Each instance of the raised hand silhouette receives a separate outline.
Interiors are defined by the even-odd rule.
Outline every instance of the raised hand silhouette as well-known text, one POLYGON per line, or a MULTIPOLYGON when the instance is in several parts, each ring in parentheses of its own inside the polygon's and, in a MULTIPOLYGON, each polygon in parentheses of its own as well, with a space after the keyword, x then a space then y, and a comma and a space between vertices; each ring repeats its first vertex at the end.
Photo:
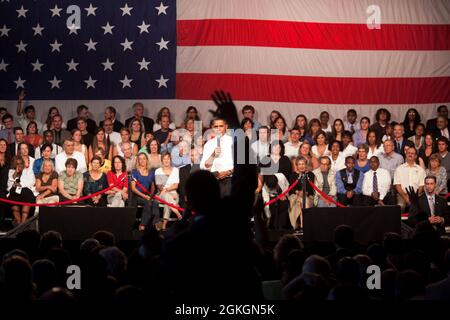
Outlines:
POLYGON ((419 196, 418 191, 417 191, 411 186, 405 189, 406 192, 412 205, 417 205, 419 200, 419 196))
POLYGON ((217 107, 217 110, 209 110, 214 117, 223 119, 227 122, 230 129, 237 129, 239 126, 239 120, 236 106, 235 105, 230 94, 231 93, 226 93, 222 90, 220 91, 214 91, 216 92, 210 96, 217 107))

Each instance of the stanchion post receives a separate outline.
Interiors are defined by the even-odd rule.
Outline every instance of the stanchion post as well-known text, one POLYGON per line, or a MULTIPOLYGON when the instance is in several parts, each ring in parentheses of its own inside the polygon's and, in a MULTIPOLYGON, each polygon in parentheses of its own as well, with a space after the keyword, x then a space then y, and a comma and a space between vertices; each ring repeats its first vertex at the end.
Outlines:
POLYGON ((307 176, 306 172, 304 172, 301 177, 302 181, 302 191, 303 189, 302 198, 302 209, 305 210, 306 208, 306 189, 306 184, 307 176))

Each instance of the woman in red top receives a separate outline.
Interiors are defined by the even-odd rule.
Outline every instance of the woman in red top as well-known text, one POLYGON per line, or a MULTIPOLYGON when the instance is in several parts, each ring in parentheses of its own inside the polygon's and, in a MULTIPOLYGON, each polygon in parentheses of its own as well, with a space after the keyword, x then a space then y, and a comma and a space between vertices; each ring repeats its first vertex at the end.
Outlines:
POLYGON ((30 121, 27 126, 26 131, 26 136, 24 137, 24 141, 28 144, 30 144, 35 148, 39 147, 43 142, 43 136, 42 136, 38 134, 38 130, 36 122, 32 121, 30 121))
POLYGON ((125 202, 128 198, 128 180, 125 161, 123 157, 119 156, 113 156, 113 164, 111 170, 107 174, 107 179, 109 186, 115 185, 115 187, 107 192, 107 201, 109 207, 125 207, 125 202))

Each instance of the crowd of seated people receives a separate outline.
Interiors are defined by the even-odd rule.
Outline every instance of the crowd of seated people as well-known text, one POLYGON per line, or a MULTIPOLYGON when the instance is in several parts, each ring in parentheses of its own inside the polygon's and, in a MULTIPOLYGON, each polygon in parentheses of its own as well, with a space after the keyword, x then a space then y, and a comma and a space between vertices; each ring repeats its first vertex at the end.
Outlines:
MULTIPOLYGON (((137 101, 132 107, 134 115, 123 123, 118 120, 115 108, 111 106, 105 108, 104 119, 97 124, 90 116, 88 107, 83 105, 77 107, 77 117, 64 122, 58 108, 50 107, 46 120, 42 123, 38 120, 33 106, 22 107, 25 95, 21 92, 17 106, 17 118, 2 108, 0 127, 0 196, 22 202, 54 203, 78 198, 114 186, 112 190, 79 203, 92 206, 115 206, 138 205, 144 207, 142 230, 146 225, 161 222, 162 229, 166 228, 167 221, 181 216, 176 208, 151 200, 154 194, 176 207, 185 200, 180 195, 187 176, 181 175, 181 169, 196 160, 199 168, 213 173, 219 182, 222 196, 229 194, 233 172, 233 134, 224 119, 215 119, 208 125, 201 125, 202 134, 196 135, 195 122, 201 119, 196 107, 188 106, 185 118, 179 127, 174 123, 169 107, 160 109, 155 120, 144 116, 145 106, 137 101)), ((258 201, 268 201, 277 197, 294 181, 305 177, 316 185, 324 196, 300 185, 279 200, 283 205, 265 208, 264 218, 271 227, 295 230, 302 227, 302 210, 313 206, 324 207, 336 207, 336 201, 346 206, 400 205, 403 211, 409 211, 412 202, 406 190, 411 187, 420 194, 424 193, 425 177, 432 176, 436 179, 436 196, 445 196, 449 189, 450 168, 448 108, 444 105, 438 107, 438 117, 423 124, 418 110, 409 109, 403 119, 392 121, 390 112, 383 108, 377 110, 371 125, 371 115, 358 116, 356 110, 350 109, 342 119, 338 118, 331 122, 329 113, 323 110, 317 118, 309 119, 303 114, 298 115, 292 123, 284 118, 280 110, 271 111, 267 124, 261 119, 256 119, 254 107, 247 105, 242 108, 241 128, 248 138, 260 173, 256 190, 258 201)), ((27 206, 8 206, 1 204, 1 220, 11 211, 16 223, 23 223, 34 209, 27 206)))
MULTIPOLYGON (((342 225, 335 228, 333 241, 325 244, 304 243, 294 234, 283 235, 278 241, 268 244, 251 239, 239 219, 231 222, 223 219, 223 215, 233 215, 229 210, 245 203, 229 203, 230 199, 221 199, 219 182, 212 174, 204 171, 197 171, 192 174, 187 182, 187 199, 196 214, 195 218, 176 222, 165 237, 161 237, 154 226, 146 229, 141 241, 119 241, 112 233, 99 230, 83 241, 66 241, 57 231, 49 231, 41 235, 36 231, 31 229, 20 232, 15 239, 0 240, 0 298, 3 303, 25 303, 33 301, 67 305, 79 302, 104 304, 150 306, 153 314, 163 312, 165 301, 184 301, 217 303, 232 298, 241 301, 271 301, 282 300, 301 303, 304 310, 313 301, 342 301, 346 303, 379 302, 400 302, 424 300, 437 300, 448 301, 450 297, 450 244, 429 224, 423 222, 416 225, 412 239, 406 240, 396 233, 386 233, 382 239, 370 244, 358 243, 356 234, 350 226, 342 225), (75 288, 67 288, 67 281, 72 275, 66 271, 70 265, 80 266, 81 280, 75 288), (235 228, 230 238, 230 225, 235 228), (207 185, 206 192, 200 188, 207 185), (375 274, 367 270, 377 270, 375 274)), ((163 170, 168 177, 163 188, 175 188, 176 181, 171 179, 172 172, 168 154, 163 154, 163 170)), ((138 171, 148 175, 146 156, 141 153, 138 171)), ((93 174, 101 177, 98 157, 92 159, 93 174)), ((296 161, 301 173, 306 172, 306 160, 296 161)), ((73 176, 75 160, 70 158, 67 171, 73 176)), ((120 160, 115 162, 116 177, 123 165, 120 160)), ((427 192, 433 188, 434 179, 427 179, 427 192)), ((24 160, 15 157, 20 171, 24 160)), ((119 188, 111 193, 114 197, 123 191, 119 188)), ((264 176, 270 186, 273 176, 264 176)), ((426 196, 418 202, 428 201, 426 196)))

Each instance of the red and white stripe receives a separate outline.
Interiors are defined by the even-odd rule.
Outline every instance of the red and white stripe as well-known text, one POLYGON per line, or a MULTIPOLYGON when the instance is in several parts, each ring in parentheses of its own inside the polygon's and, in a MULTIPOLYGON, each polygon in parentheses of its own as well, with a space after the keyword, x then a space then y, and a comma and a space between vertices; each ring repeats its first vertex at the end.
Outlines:
POLYGON ((381 29, 369 29, 366 24, 369 14, 365 11, 374 2, 370 0, 226 0, 178 0, 177 46, 177 98, 189 100, 208 100, 212 91, 222 89, 230 91, 236 100, 288 103, 339 105, 405 105, 442 104, 450 101, 450 0, 423 1, 419 0, 375 1, 381 10, 381 29))
MULTIPOLYGON (((435 117, 437 106, 450 103, 450 0, 197 0, 177 0, 177 100, 143 100, 147 115, 154 118, 162 106, 170 107, 177 124, 181 124, 187 105, 197 106, 204 122, 209 123, 209 109, 215 109, 209 97, 214 90, 223 89, 231 92, 238 107, 252 103, 257 111, 257 119, 265 124, 271 109, 281 110, 290 127, 296 115, 303 112, 308 118, 317 117, 322 110, 329 111, 332 118, 344 118, 348 108, 355 108, 359 114, 373 118, 377 107, 389 108, 395 121, 402 121, 406 110, 411 107, 417 108, 424 119, 435 117), (381 10, 381 30, 367 28, 367 8, 375 3, 381 10)), ((36 107, 39 119, 45 120, 49 106, 58 106, 65 120, 74 117, 77 104, 87 104, 97 120, 103 119, 103 110, 108 105, 115 105, 121 121, 132 115, 131 106, 135 100, 102 101, 98 100, 44 101, 28 101, 36 107)), ((16 101, 0 101, 11 113, 15 113, 16 101)))

